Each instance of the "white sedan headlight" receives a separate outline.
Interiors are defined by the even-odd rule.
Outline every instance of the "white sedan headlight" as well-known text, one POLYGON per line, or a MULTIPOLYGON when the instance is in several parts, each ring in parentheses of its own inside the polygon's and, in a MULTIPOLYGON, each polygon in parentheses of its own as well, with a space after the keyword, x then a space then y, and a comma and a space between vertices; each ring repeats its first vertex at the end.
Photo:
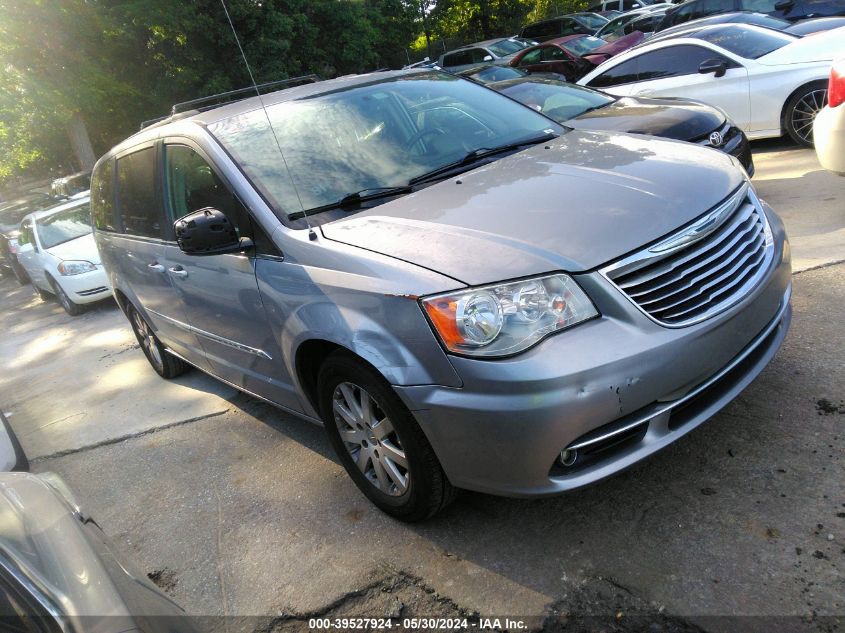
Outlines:
POLYGON ((92 263, 88 261, 75 261, 69 260, 61 262, 58 266, 59 273, 64 276, 69 276, 76 275, 96 270, 96 266, 92 263))
POLYGON ((424 298, 421 303, 441 341, 449 351, 471 356, 486 357, 507 356, 526 350, 546 336, 597 316, 598 312, 581 288, 566 274, 557 274, 541 277, 487 286, 424 298))

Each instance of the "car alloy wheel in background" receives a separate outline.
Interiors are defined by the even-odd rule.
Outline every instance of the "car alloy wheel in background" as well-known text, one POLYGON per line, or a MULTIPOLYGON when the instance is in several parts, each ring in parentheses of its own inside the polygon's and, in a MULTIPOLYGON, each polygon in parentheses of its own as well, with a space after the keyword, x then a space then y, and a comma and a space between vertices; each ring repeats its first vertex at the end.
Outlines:
POLYGON ((60 284, 50 277, 48 277, 49 282, 54 291, 56 296, 66 313, 72 316, 78 316, 84 312, 84 307, 73 302, 64 291, 60 284))
POLYGON ((786 126, 789 136, 797 143, 807 146, 813 146, 813 122, 817 114, 823 109, 827 102, 827 82, 815 82, 803 88, 791 98, 786 110, 786 126))

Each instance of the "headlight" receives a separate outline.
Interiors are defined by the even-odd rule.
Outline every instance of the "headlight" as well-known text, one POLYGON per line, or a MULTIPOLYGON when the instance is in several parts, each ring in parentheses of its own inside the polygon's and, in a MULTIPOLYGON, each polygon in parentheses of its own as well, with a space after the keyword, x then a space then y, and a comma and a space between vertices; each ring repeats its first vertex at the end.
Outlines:
POLYGON ((598 312, 584 292, 569 275, 558 274, 543 277, 499 284, 424 298, 421 302, 438 336, 449 351, 471 356, 486 357, 507 356, 526 350, 546 336, 597 316, 598 312))
POLYGON ((86 261, 63 261, 58 266, 59 273, 64 276, 69 276, 76 275, 96 270, 96 266, 90 262, 86 261))

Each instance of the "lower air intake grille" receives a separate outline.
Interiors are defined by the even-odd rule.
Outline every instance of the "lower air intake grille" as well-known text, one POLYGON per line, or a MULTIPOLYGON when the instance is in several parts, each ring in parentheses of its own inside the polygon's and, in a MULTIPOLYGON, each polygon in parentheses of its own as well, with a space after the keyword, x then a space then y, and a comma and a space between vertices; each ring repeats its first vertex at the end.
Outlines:
POLYGON ((759 283, 773 255, 773 241, 771 231, 759 201, 747 183, 717 207, 680 231, 601 270, 602 274, 624 292, 641 310, 663 325, 678 327, 702 321, 734 305, 759 283))

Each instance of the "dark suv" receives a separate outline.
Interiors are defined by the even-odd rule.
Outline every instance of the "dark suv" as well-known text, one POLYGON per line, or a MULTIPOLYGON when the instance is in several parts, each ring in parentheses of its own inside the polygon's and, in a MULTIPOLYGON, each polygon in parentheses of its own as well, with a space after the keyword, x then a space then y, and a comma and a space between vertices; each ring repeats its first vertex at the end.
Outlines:
POLYGON ((841 0, 688 0, 667 12, 657 30, 661 30, 696 19, 719 13, 738 11, 751 11, 765 13, 791 21, 795 21, 807 18, 845 15, 845 3, 841 0))

